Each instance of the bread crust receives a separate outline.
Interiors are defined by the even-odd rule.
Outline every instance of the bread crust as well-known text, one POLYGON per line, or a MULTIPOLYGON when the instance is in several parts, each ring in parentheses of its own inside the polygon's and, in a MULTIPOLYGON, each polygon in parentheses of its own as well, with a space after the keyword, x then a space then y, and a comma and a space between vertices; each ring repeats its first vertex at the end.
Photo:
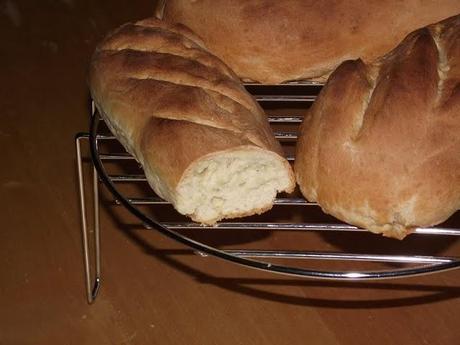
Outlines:
POLYGON ((372 0, 223 0, 169 0, 159 2, 155 14, 168 22, 182 23, 201 36, 207 47, 230 66, 242 79, 274 84, 290 80, 309 79, 323 79, 343 61, 360 58, 367 62, 371 62, 392 49, 411 31, 460 13, 460 2, 456 0, 388 0, 384 1, 372 0))
MULTIPOLYGON (((128 23, 111 33, 96 49, 90 66, 89 83, 93 100, 111 130, 125 147, 143 166, 149 183, 158 195, 175 204, 177 198, 176 189, 188 168, 205 157, 233 150, 250 150, 256 148, 263 152, 269 152, 281 162, 288 173, 290 181, 287 191, 291 191, 295 185, 293 173, 289 164, 283 156, 282 148, 274 137, 264 113, 252 96, 246 91, 234 73, 221 61, 207 51, 198 36, 182 25, 172 25, 151 17, 136 23, 128 23)), ((245 211, 245 215, 260 212, 259 208, 245 211)), ((206 224, 214 221, 202 219, 206 224)))
POLYGON ((303 194, 309 201, 317 201, 325 212, 345 221, 390 237, 403 238, 415 227, 431 226, 443 222, 460 207, 460 15, 413 32, 394 50, 373 64, 366 65, 360 60, 343 62, 331 76, 302 124, 298 143, 295 170, 298 183, 303 194))

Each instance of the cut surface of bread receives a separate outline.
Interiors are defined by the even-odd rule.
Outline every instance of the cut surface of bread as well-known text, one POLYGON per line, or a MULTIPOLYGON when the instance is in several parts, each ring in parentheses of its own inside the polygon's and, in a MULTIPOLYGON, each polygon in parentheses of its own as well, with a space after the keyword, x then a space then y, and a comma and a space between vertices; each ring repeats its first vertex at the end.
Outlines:
POLYGON ((180 213, 188 215, 194 220, 198 222, 211 224, 223 218, 232 218, 267 211, 272 205, 277 193, 291 188, 289 172, 285 165, 275 154, 268 151, 244 146, 227 151, 215 153, 201 159, 188 168, 177 187, 176 200, 177 209, 180 213))

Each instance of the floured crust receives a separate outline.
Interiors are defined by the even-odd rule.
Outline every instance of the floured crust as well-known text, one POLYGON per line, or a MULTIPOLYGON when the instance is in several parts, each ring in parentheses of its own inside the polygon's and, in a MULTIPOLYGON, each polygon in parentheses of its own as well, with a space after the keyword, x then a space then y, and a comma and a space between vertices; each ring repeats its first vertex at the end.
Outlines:
POLYGON ((295 166, 296 178, 303 194, 309 201, 317 201, 325 212, 345 221, 390 237, 403 238, 416 227, 432 226, 444 221, 460 207, 460 15, 412 33, 394 50, 369 66, 358 60, 345 62, 333 73, 301 126, 295 166))
POLYGON ((371 62, 392 49, 411 31, 460 13, 460 0, 393 0, 377 1, 355 0, 231 0, 169 0, 157 2, 156 16, 170 23, 181 23, 188 26, 202 38, 208 48, 232 68, 240 78, 268 84, 275 84, 289 80, 318 79, 328 74, 345 60, 361 58, 366 62, 371 62))
MULTIPOLYGON (((97 48, 92 59, 89 80, 93 100, 112 131, 129 152, 134 155, 144 168, 148 182, 159 196, 172 202, 174 206, 177 201, 177 187, 188 167, 210 154, 217 154, 242 146, 254 147, 271 152, 283 162, 290 179, 288 191, 295 185, 292 170, 284 158, 281 147, 273 135, 265 115, 259 105, 244 88, 234 73, 221 61, 207 51, 199 37, 182 25, 173 25, 151 18, 134 23, 128 23, 111 33, 97 48)), ((248 209, 247 214, 260 211, 248 209)))

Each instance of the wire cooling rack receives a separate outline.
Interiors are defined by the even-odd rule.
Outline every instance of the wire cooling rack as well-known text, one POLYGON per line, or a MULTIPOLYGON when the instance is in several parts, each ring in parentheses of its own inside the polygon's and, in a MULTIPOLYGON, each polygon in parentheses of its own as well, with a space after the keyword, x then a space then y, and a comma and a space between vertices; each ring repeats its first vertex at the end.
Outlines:
MULTIPOLYGON (((155 230, 195 250, 196 253, 204 257, 211 255, 234 263, 261 270, 300 277, 321 279, 358 281, 396 278, 420 275, 460 268, 460 257, 455 256, 417 255, 408 252, 403 254, 385 253, 359 253, 343 251, 313 251, 286 249, 221 249, 190 237, 183 231, 192 230, 211 231, 226 230, 235 232, 249 230, 253 231, 294 233, 305 232, 305 237, 314 232, 339 234, 365 232, 362 236, 367 236, 367 231, 335 220, 324 222, 315 221, 311 222, 297 221, 288 222, 272 221, 255 221, 251 218, 242 218, 232 221, 221 222, 210 229, 180 217, 180 221, 162 220, 144 210, 145 206, 155 209, 170 204, 154 195, 153 191, 147 187, 145 175, 135 162, 134 158, 123 150, 117 140, 107 129, 92 102, 90 129, 88 133, 79 133, 76 137, 76 146, 83 245, 87 297, 89 304, 94 301, 98 293, 101 281, 101 260, 99 210, 100 205, 99 185, 103 184, 113 196, 115 204, 126 208, 148 229, 155 230), (279 258, 284 262, 314 261, 335 262, 350 264, 354 262, 379 263, 385 267, 377 269, 363 270, 352 267, 335 269, 333 265, 326 269, 317 269, 295 265, 279 264, 279 258), (92 181, 88 181, 83 172, 84 158, 82 154, 82 142, 87 142, 90 148, 92 167, 92 181), (89 182, 92 189, 92 203, 88 204, 85 197, 85 191, 89 182), (92 208, 93 231, 89 231, 87 211, 92 208), (142 191, 141 195, 129 194, 121 187, 127 184, 137 185, 128 193, 138 193, 142 191), (137 172, 129 172, 123 168, 129 165, 136 166, 137 172)), ((299 113, 313 102, 322 85, 314 82, 301 82, 275 86, 252 84, 246 84, 246 87, 266 110, 276 138, 280 141, 287 153, 287 158, 291 163, 295 160, 294 149, 297 136, 297 127, 302 121, 302 115, 289 115, 276 113, 279 107, 294 109, 299 113)), ((317 204, 308 202, 299 194, 276 197, 274 209, 299 208, 301 213, 306 214, 319 209, 317 204)), ((418 228, 409 236, 460 236, 460 230, 456 225, 427 228, 418 228)), ((308 243, 309 239, 306 237, 302 242, 308 243)))

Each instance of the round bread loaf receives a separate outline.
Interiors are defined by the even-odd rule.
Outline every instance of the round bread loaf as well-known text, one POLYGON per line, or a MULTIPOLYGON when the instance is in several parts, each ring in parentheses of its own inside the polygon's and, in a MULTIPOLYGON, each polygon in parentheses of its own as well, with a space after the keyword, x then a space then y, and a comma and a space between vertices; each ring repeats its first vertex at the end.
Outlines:
POLYGON ((92 59, 89 82, 93 99, 99 111, 114 134, 126 148, 143 166, 148 182, 158 195, 171 202, 178 211, 201 223, 212 224, 221 219, 244 216, 262 212, 271 208, 277 192, 292 191, 295 185, 293 172, 271 130, 266 117, 259 105, 245 89, 232 71, 221 61, 206 50, 201 40, 183 25, 172 25, 157 19, 152 18, 135 23, 126 24, 108 36, 97 48, 92 59))
POLYGON ((460 13, 460 0, 452 0, 281 0, 163 0, 158 2, 156 15, 168 22, 177 22, 185 25, 202 37, 209 50, 224 61, 240 78, 268 84, 276 84, 284 81, 325 77, 344 60, 361 58, 366 62, 371 62, 394 48, 408 34, 417 29, 460 13))
POLYGON ((403 238, 415 227, 431 226, 444 221, 460 207, 460 15, 412 33, 394 50, 372 65, 366 65, 360 60, 344 62, 331 76, 302 124, 295 165, 295 173, 302 192, 308 200, 318 202, 324 211, 346 222, 392 237, 403 238))

